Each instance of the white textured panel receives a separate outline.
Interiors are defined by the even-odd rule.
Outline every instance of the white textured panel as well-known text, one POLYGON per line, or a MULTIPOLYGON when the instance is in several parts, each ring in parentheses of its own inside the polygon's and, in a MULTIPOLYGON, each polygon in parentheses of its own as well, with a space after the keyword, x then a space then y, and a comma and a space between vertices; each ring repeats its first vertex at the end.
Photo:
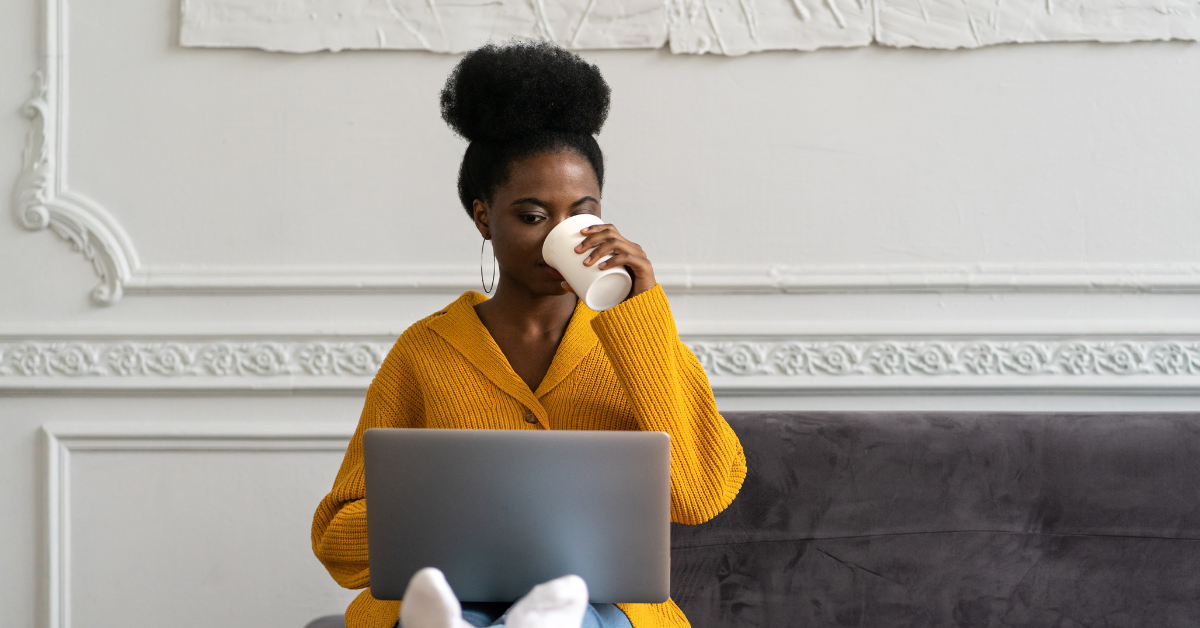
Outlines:
POLYGON ((863 46, 874 42, 895 46, 956 48, 1015 42, 1080 41, 1196 40, 1200 33, 1200 4, 1192 0, 1009 0, 765 0, 529 0, 475 0, 448 3, 437 0, 325 0, 266 4, 255 0, 184 0, 181 41, 186 46, 237 46, 296 52, 358 48, 422 49, 444 52, 462 52, 490 40, 518 37, 546 40, 574 48, 657 48, 669 38, 671 52, 739 55, 763 50, 811 50, 823 47, 863 46))
POLYGON ((49 448, 50 628, 77 626, 179 627, 302 626, 317 615, 340 612, 355 593, 338 588, 312 554, 309 535, 312 512, 332 481, 354 423, 339 424, 95 424, 50 424, 45 429, 49 448))
POLYGON ((441 52, 463 52, 494 39, 517 37, 550 40, 565 46, 584 48, 658 48, 666 42, 665 9, 662 0, 473 0, 444 2, 440 0, 325 0, 263 3, 257 0, 184 0, 180 41, 184 46, 254 47, 291 52, 371 48, 431 50, 441 52))
POLYGON ((872 40, 872 25, 871 0, 669 0, 670 50, 675 53, 713 53, 736 55, 768 50, 813 50, 824 47, 844 47, 869 45, 872 40))
POLYGON ((877 0, 879 7, 879 27, 876 37, 879 42, 888 45, 933 48, 971 48, 993 44, 1062 41, 1086 41, 1123 42, 1143 40, 1197 39, 1200 35, 1200 2, 1192 0, 1006 0, 1000 3, 989 0, 877 0))

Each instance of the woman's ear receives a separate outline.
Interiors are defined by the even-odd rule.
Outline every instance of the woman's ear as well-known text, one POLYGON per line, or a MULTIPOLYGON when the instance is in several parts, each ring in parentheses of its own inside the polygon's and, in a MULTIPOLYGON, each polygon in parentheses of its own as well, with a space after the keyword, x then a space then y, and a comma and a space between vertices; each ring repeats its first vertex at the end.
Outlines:
POLYGON ((473 201, 473 206, 472 210, 474 222, 484 240, 491 239, 490 226, 488 219, 488 206, 486 202, 478 199, 473 201))

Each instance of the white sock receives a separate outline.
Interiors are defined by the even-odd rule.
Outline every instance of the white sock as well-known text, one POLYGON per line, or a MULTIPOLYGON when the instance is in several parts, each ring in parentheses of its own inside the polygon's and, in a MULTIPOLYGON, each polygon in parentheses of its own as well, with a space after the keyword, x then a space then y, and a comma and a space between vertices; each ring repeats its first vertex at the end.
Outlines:
POLYGON ((461 606, 456 596, 440 570, 430 567, 419 570, 411 579, 404 593, 399 616, 402 628, 471 628, 462 618, 461 606))
POLYGON ((580 628, 589 600, 587 585, 583 579, 575 575, 567 575, 536 586, 527 594, 515 603, 507 612, 506 627, 511 628, 580 628))

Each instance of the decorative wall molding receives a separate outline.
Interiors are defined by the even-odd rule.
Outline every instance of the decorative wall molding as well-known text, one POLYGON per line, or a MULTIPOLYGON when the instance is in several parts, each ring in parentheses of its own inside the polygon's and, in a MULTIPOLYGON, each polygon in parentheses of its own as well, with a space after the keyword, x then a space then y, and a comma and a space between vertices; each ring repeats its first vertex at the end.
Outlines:
POLYGON ((23 105, 22 112, 32 125, 27 137, 22 166, 14 191, 13 206, 18 222, 28 230, 50 230, 65 240, 90 263, 101 282, 92 292, 92 299, 99 304, 113 304, 122 297, 122 291, 137 264, 136 254, 126 233, 103 207, 84 196, 70 191, 66 183, 68 38, 66 0, 46 0, 43 10, 41 67, 35 75, 35 94, 23 105))
MULTIPOLYGON (((672 293, 875 293, 898 292, 1034 292, 1200 293, 1200 264, 1058 264, 809 265, 753 264, 695 265, 662 263, 656 266, 656 278, 672 293)), ((467 264, 378 267, 281 267, 273 268, 235 267, 195 269, 137 268, 124 287, 129 294, 178 293, 251 293, 432 292, 458 293, 479 288, 478 266, 467 264)))
MULTIPOLYGON (((714 390, 721 394, 806 393, 827 390, 1043 391, 1143 391, 1200 392, 1200 337, 1179 338, 1121 337, 1085 338, 1009 337, 785 338, 684 337, 685 342, 704 366, 714 390)), ((359 393, 366 388, 394 342, 390 339, 113 339, 101 340, 73 339, 0 341, 0 390, 19 391, 78 390, 339 390, 359 393)))
MULTIPOLYGON (((45 0, 43 15, 43 48, 34 93, 22 109, 32 126, 28 134, 22 169, 14 190, 13 205, 18 223, 32 231, 49 230, 63 238, 91 264, 100 281, 91 296, 98 305, 118 302, 126 294, 169 294, 173 293, 230 294, 385 292, 458 292, 478 287, 478 268, 472 264, 453 265, 278 267, 167 267, 142 264, 132 241, 116 219, 101 204, 70 188, 67 181, 68 149, 68 0, 45 0)), ((707 265, 661 264, 657 269, 660 281, 669 291, 720 293, 769 292, 856 293, 899 292, 1157 292, 1200 293, 1200 263, 1176 264, 966 264, 803 266, 772 265, 707 265)))
POLYGON ((47 559, 45 579, 47 608, 46 615, 48 628, 71 628, 71 462, 73 454, 84 451, 129 452, 144 451, 212 451, 294 452, 299 451, 343 452, 355 427, 354 422, 329 423, 279 422, 245 423, 175 423, 167 422, 137 423, 49 423, 41 429, 45 440, 47 559))
POLYGON ((724 342, 696 341, 687 343, 711 377, 760 375, 790 377, 903 376, 970 376, 985 377, 1008 376, 1114 376, 1161 375, 1200 376, 1200 342, 1118 340, 1112 341, 1064 340, 1032 340, 998 341, 993 340, 919 341, 878 340, 874 341, 763 342, 743 341, 724 342))
POLYGON ((0 342, 0 389, 174 389, 179 388, 229 390, 260 389, 338 389, 365 390, 395 340, 351 340, 326 338, 302 340, 268 339, 247 340, 206 339, 106 340, 67 340, 0 342))
POLYGON ((684 292, 738 293, 743 292, 819 293, 958 292, 1015 293, 1200 293, 1200 263, 1162 264, 946 264, 830 265, 656 265, 656 276, 666 289, 684 292))
POLYGON ((1069 392, 1082 390, 1105 391, 1200 390, 1200 339, 1081 339, 1077 338, 925 339, 822 340, 693 340, 687 343, 706 370, 714 389, 735 392, 784 392, 789 389, 870 390, 1014 391, 1069 392))

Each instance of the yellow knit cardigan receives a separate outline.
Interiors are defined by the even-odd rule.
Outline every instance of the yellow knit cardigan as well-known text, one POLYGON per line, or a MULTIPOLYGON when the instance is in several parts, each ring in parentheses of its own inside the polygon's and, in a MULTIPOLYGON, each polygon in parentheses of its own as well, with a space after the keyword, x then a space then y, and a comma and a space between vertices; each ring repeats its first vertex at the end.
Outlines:
MULTIPOLYGON (((700 524, 722 511, 737 495, 747 470, 740 442, 717 410, 705 373, 696 358, 679 339, 668 302, 659 285, 599 315, 578 303, 548 371, 536 391, 532 391, 515 372, 473 309, 487 297, 469 291, 444 309, 414 324, 398 339, 369 387, 361 417, 331 491, 317 507, 312 526, 313 552, 342 587, 361 588, 369 586, 366 513, 361 433, 371 427, 418 427, 484 429, 643 430, 667 432, 671 437, 671 519, 682 524, 700 524)), ((367 588, 350 605, 345 613, 347 628, 392 628, 397 621, 399 602, 376 600, 367 588)), ((660 604, 619 604, 635 628, 676 628, 690 625, 673 600, 660 604)))

